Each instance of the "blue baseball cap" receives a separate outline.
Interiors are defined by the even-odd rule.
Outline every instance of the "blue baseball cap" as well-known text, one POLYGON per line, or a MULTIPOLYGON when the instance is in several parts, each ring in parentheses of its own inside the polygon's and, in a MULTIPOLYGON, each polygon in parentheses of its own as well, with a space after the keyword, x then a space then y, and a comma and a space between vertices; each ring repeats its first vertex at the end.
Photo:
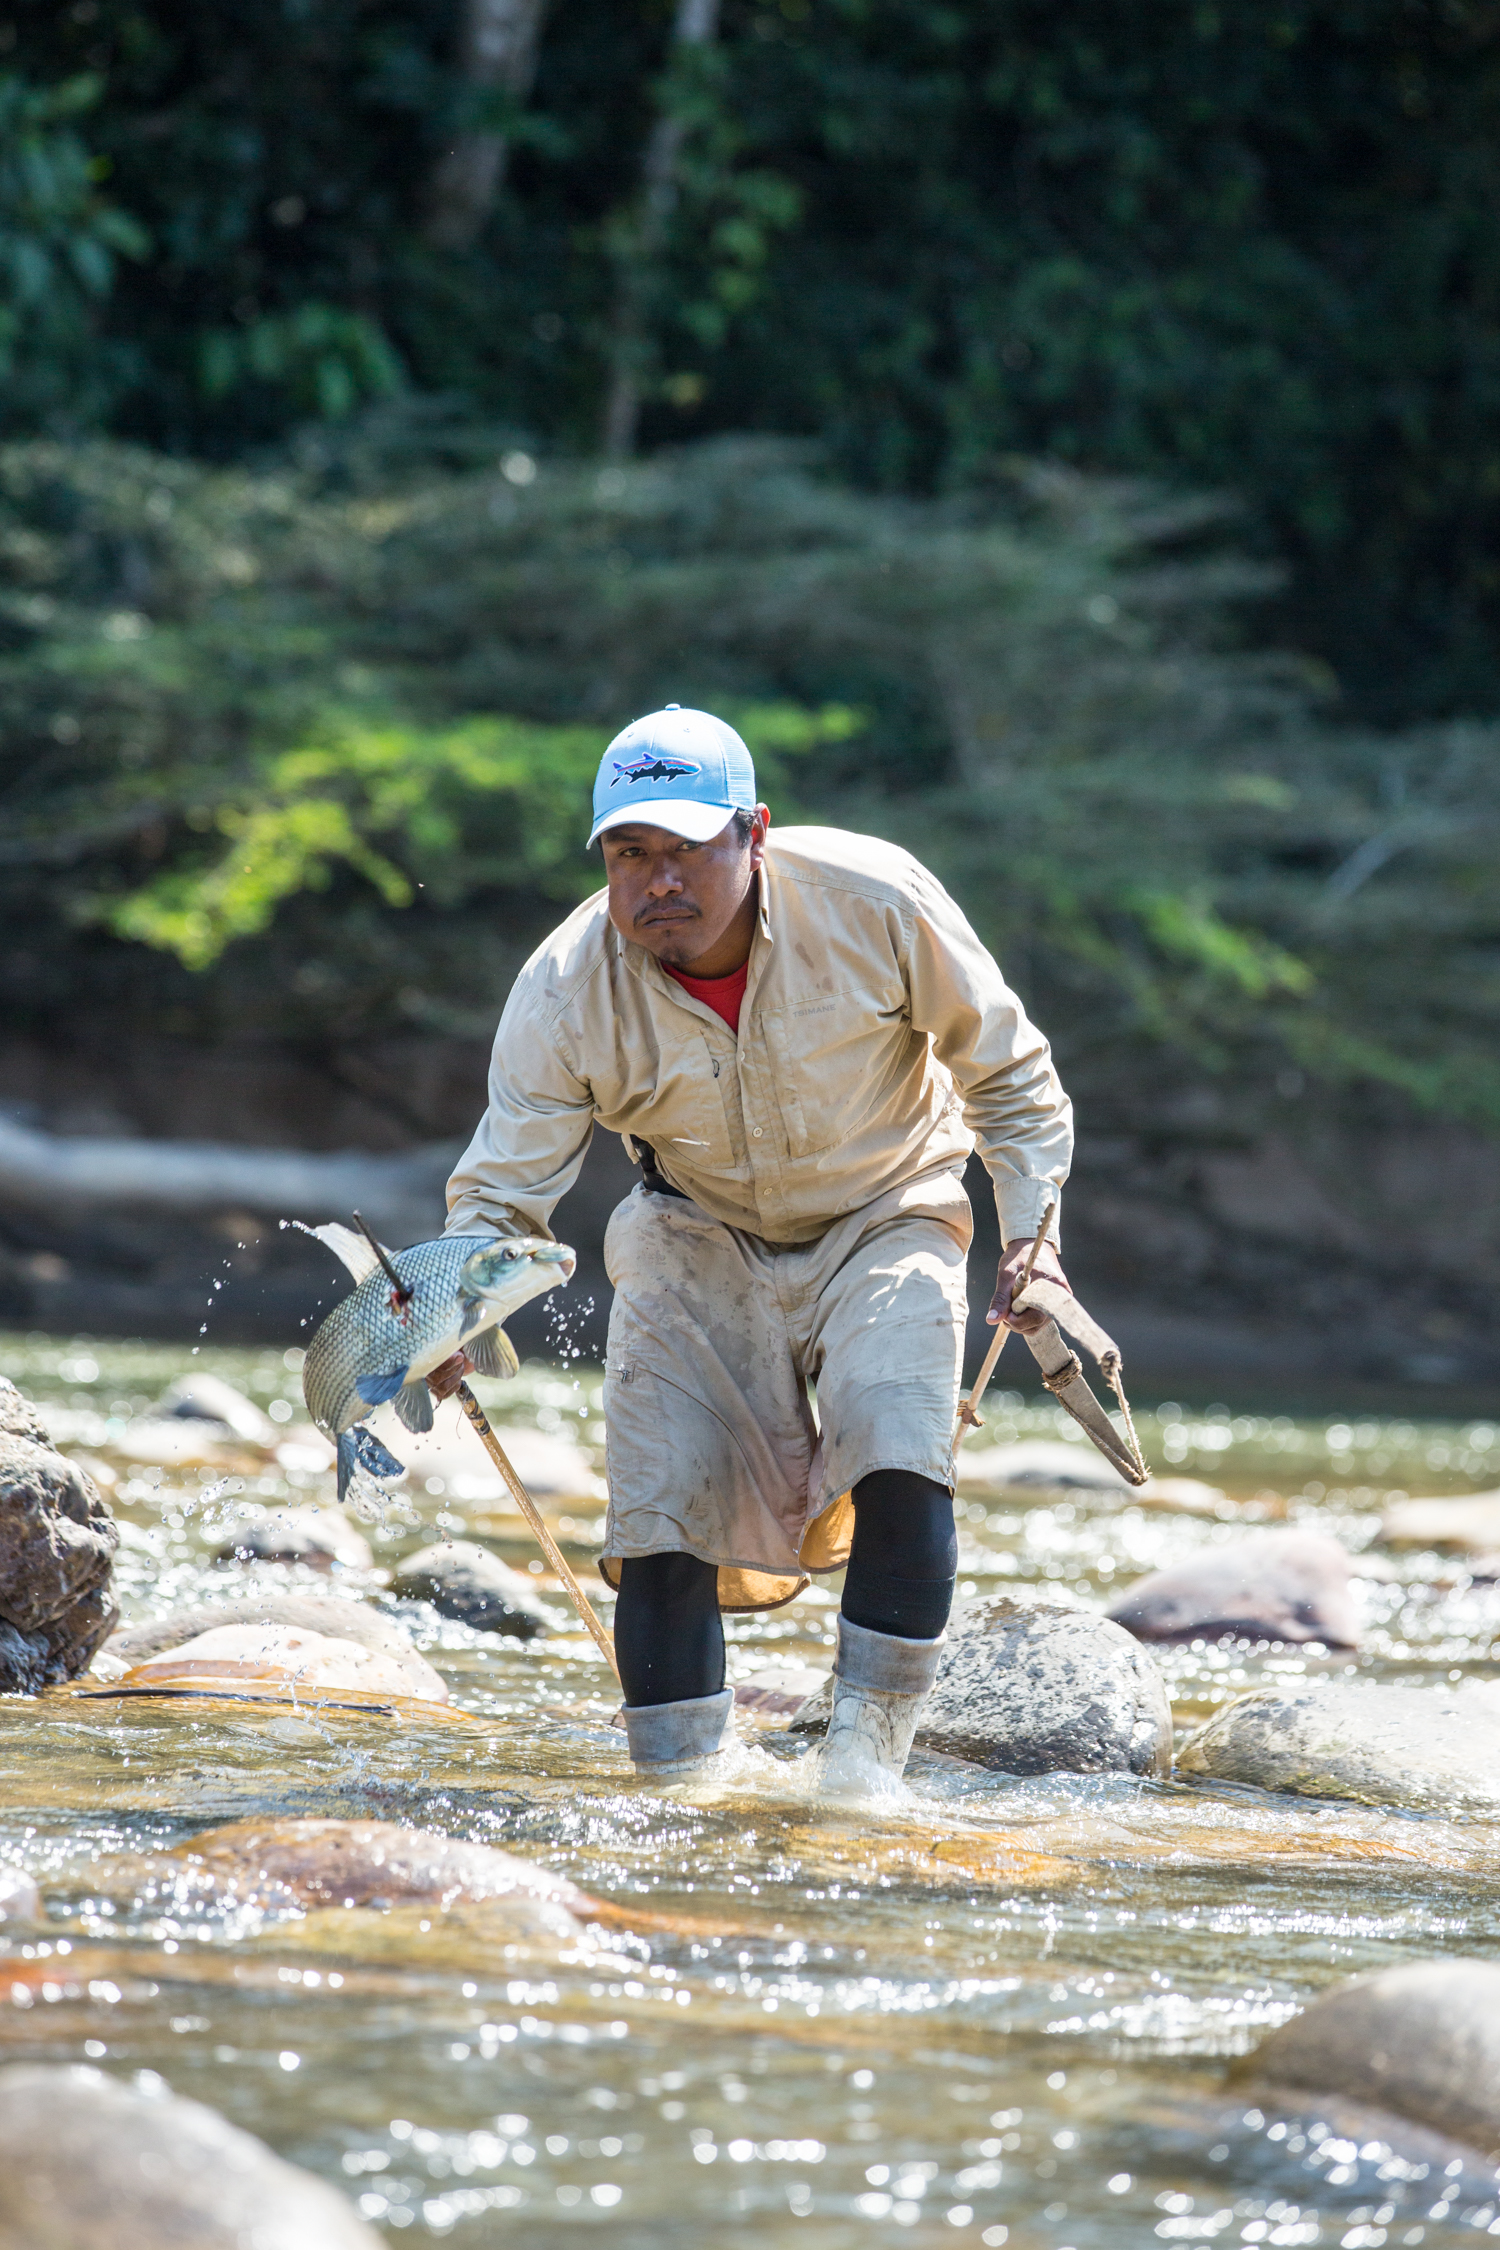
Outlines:
POLYGON ((736 730, 707 712, 671 705, 631 723, 610 743, 600 763, 594 789, 590 845, 608 828, 632 822, 656 825, 697 843, 720 834, 735 810, 754 811, 757 801, 753 760, 736 730))

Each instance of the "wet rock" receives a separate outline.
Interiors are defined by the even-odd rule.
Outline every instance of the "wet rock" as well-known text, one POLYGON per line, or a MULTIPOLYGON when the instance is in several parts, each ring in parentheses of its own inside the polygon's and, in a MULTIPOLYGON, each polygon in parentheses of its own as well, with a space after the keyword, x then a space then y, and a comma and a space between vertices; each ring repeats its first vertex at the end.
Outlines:
POLYGON ((1377 2107, 1464 2142, 1494 2162, 1500 2162, 1500 1965, 1482 1958, 1409 1963, 1354 1980, 1322 1996, 1233 2067, 1232 2078, 1272 2088, 1332 2093, 1377 2107))
POLYGON ((40 1918, 42 1909, 39 1891, 33 1879, 21 1869, 10 1866, 0 1867, 0 1923, 33 1922, 40 1918))
POLYGON ((331 1571, 336 1564, 355 1569, 371 1569, 375 1560, 369 1543, 345 1515, 334 1509, 292 1506, 238 1527, 233 1538, 218 1550, 216 1559, 222 1563, 253 1562, 301 1563, 318 1570, 331 1571))
MULTIPOLYGON (((0 1692, 30 1692, 82 1673, 118 1615, 109 1583, 119 1536, 109 1509, 92 1482, 72 1463, 35 1437, 8 1431, 0 1434, 0 1692)), ((30 1424, 36 1420, 26 1402, 14 1393, 4 1401, 8 1419, 30 1424)))
MULTIPOLYGON (((1151 1478, 1147 1484, 1131 1491, 1130 1505, 1162 1513, 1177 1513, 1212 1518, 1231 1517, 1240 1511, 1223 1489, 1196 1478, 1165 1476, 1151 1478)), ((1253 1512, 1284 1512, 1284 1504, 1279 1495, 1270 1494, 1249 1505, 1253 1512)))
POLYGON ((90 2068, 20 2065, 0 2070, 0 2250, 244 2250, 251 2242, 265 2250, 379 2250, 379 2238, 336 2190, 295 2167, 200 2103, 174 2096, 160 2082, 129 2085, 90 2068))
POLYGON ((1481 1684, 1457 1692, 1324 1680, 1299 1688, 1262 1688, 1234 1700, 1188 1740, 1178 1756, 1178 1773, 1308 1795, 1436 1811, 1500 1813, 1500 1690, 1481 1684))
POLYGON ((366 1603, 313 1592, 292 1594, 258 1591, 256 1595, 224 1601, 192 1603, 158 1618, 120 1627, 110 1636, 105 1652, 132 1666, 213 1628, 233 1624, 293 1626, 355 1642, 360 1646, 400 1658, 417 1655, 411 1636, 397 1620, 366 1603))
POLYGON ((1500 1490, 1453 1498, 1418 1498, 1392 1503, 1382 1516, 1379 1537, 1384 1543, 1398 1547, 1443 1549, 1483 1554, 1500 1547, 1500 1490))
POLYGON ((1122 1493, 1131 1489, 1104 1457, 1087 1441, 1078 1444, 1048 1440, 1029 1440, 1006 1445, 983 1447, 976 1445, 960 1450, 956 1464, 957 1481, 962 1487, 1079 1489, 1122 1493))
POLYGON ((228 1689, 283 1685, 303 1693, 319 1689, 352 1689, 364 1695, 414 1697, 433 1702, 447 1702, 448 1690, 440 1675, 414 1650, 399 1657, 365 1648, 354 1642, 297 1626, 231 1624, 217 1626, 134 1665, 119 1683, 126 1689, 191 1685, 210 1692, 216 1684, 228 1689))
MULTIPOLYGON (((1121 1627, 1093 1613, 999 1598, 966 1604, 954 1614, 935 1684, 915 1737, 919 1745, 1015 1775, 1059 1771, 1164 1774, 1171 1769, 1172 1723, 1165 1687, 1150 1656, 1121 1627)), ((794 1731, 821 1731, 826 1725, 830 1690, 825 1686, 791 1720, 794 1731)))
POLYGON ((1350 1586, 1350 1558, 1339 1543, 1327 1535, 1297 1530, 1264 1531, 1226 1544, 1204 1546, 1127 1587, 1110 1605, 1107 1615, 1140 1639, 1169 1642, 1238 1639, 1347 1647, 1357 1645, 1360 1620, 1350 1586))
POLYGON ((402 1561, 392 1583, 392 1592, 400 1597, 426 1601, 440 1612, 476 1628, 527 1640, 549 1631, 554 1619, 529 1580, 476 1542, 452 1541, 428 1547, 402 1561))
POLYGON ((211 1374, 194 1372, 175 1380, 163 1395, 159 1409, 168 1418, 209 1423, 245 1442, 268 1448, 274 1447, 280 1434, 272 1421, 253 1401, 222 1379, 211 1374))
MULTIPOLYGON (((376 1409, 368 1425, 408 1465, 414 1487, 438 1488, 468 1503, 499 1502, 504 1513, 516 1513, 506 1485, 459 1409, 439 1407, 433 1430, 418 1436, 405 1430, 389 1406, 376 1409)), ((518 1476, 535 1499, 557 1499, 601 1505, 607 1498, 607 1487, 594 1469, 589 1455, 578 1445, 558 1435, 533 1428, 499 1422, 495 1431, 518 1476)))
POLYGON ((746 1679, 734 1684, 735 1707, 768 1717, 795 1713, 824 1687, 826 1676, 802 1666, 773 1664, 759 1669, 746 1679))
POLYGON ((444 1910, 456 1904, 505 1902, 519 1931, 564 1938, 575 1937, 594 1903, 569 1882, 528 1861, 487 1846, 383 1822, 307 1819, 240 1822, 204 1833, 176 1848, 176 1855, 249 1898, 313 1908, 381 1908, 411 1903, 444 1910))
POLYGON ((0 1434, 22 1438, 51 1449, 52 1441, 49 1431, 37 1410, 10 1379, 0 1375, 0 1434))
POLYGON ((236 1437, 222 1425, 197 1419, 178 1420, 163 1417, 134 1419, 106 1439, 108 1451, 126 1465, 174 1470, 197 1468, 254 1473, 264 1465, 266 1450, 236 1437))

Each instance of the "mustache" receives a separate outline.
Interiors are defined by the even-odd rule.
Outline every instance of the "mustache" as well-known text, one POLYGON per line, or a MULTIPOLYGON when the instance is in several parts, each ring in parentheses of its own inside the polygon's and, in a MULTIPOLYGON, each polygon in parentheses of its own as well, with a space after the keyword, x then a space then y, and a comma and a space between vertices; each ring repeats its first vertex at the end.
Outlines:
POLYGON ((690 901, 680 900, 668 906, 663 902, 656 902, 639 910, 633 919, 635 926, 642 926, 666 913, 675 919, 686 918, 701 918, 701 910, 690 901))

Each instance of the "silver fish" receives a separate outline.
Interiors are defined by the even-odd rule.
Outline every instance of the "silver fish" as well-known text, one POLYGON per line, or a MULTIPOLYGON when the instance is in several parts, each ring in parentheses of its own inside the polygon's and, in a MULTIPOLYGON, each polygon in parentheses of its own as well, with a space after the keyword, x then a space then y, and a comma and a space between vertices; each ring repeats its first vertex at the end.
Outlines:
POLYGON ((571 1248, 536 1237, 449 1236, 387 1254, 408 1296, 401 1300, 371 1243, 337 1223, 309 1229, 346 1264, 358 1286, 323 1319, 309 1346, 303 1370, 303 1393, 313 1420, 337 1446, 339 1499, 343 1499, 356 1468, 386 1481, 405 1473, 402 1464, 364 1427, 361 1419, 372 1408, 391 1399, 404 1426, 418 1433, 433 1427, 433 1400, 424 1378, 461 1347, 478 1373, 499 1378, 515 1374, 519 1362, 499 1323, 530 1299, 571 1278, 577 1261, 571 1248))

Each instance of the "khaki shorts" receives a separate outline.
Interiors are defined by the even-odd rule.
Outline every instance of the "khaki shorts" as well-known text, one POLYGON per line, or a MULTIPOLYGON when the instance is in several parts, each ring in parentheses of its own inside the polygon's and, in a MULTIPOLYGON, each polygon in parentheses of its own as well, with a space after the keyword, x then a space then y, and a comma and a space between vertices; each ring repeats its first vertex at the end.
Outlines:
POLYGON ((604 1392, 609 1508, 601 1571, 613 1586, 621 1559, 682 1550, 718 1566, 720 1605, 733 1611, 775 1607, 804 1589, 810 1572, 842 1567, 852 1534, 851 1487, 875 1469, 909 1470, 948 1486, 966 1314, 965 1261, 973 1219, 958 1173, 944 1170, 909 1184, 837 1222, 814 1244, 778 1246, 710 1218, 690 1201, 637 1188, 613 1213, 605 1240, 606 1267, 614 1287, 604 1392), (808 1382, 817 1385, 817 1420, 808 1399, 808 1382))

